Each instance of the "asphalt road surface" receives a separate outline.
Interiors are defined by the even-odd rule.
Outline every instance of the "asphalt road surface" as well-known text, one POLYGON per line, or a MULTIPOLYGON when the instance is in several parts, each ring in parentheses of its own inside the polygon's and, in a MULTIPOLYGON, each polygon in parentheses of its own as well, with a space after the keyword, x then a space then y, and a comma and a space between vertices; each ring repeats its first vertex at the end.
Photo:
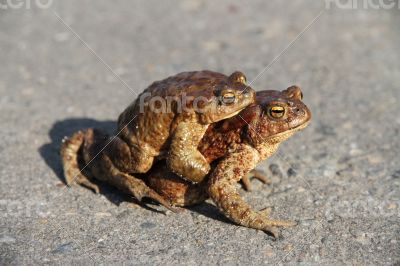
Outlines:
POLYGON ((104 0, 22 1, 0 0, 0 19, 0 264, 90 264, 171 265, 294 264, 398 265, 400 261, 400 166, 399 162, 400 140, 400 11, 398 1, 393 7, 369 5, 349 8, 340 1, 218 1, 108 1, 104 0), (228 74, 236 70, 244 72, 255 90, 272 89, 282 90, 295 83, 303 88, 304 100, 314 114, 312 124, 282 145, 274 157, 258 166, 272 178, 272 185, 265 185, 255 180, 253 192, 239 191, 256 210, 273 206, 272 217, 298 220, 300 225, 282 231, 282 238, 275 240, 262 232, 234 225, 219 213, 211 201, 185 210, 182 214, 165 213, 163 208, 151 202, 142 205, 106 185, 100 195, 79 187, 69 189, 64 186, 58 152, 61 138, 79 129, 93 126, 113 132, 118 114, 150 83, 182 71, 208 69, 228 74))

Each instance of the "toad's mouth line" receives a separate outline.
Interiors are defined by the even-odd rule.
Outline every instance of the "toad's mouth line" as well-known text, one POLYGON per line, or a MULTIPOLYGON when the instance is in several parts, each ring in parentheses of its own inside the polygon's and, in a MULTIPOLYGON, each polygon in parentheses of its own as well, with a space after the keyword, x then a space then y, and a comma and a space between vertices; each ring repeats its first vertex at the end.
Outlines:
POLYGON ((242 111, 251 105, 247 105, 245 106, 244 106, 236 111, 230 114, 223 119, 221 120, 224 120, 230 118, 231 118, 237 115, 242 111))
POLYGON ((288 138, 296 132, 301 130, 305 128, 310 124, 310 120, 308 120, 308 121, 298 126, 284 132, 279 133, 268 137, 264 140, 272 141, 277 139, 288 138))
POLYGON ((237 111, 231 114, 225 118, 223 120, 233 117, 237 115, 243 110, 247 107, 243 107, 245 108, 240 109, 237 111))
POLYGON ((296 131, 301 130, 305 128, 310 124, 310 120, 309 120, 304 123, 298 126, 291 129, 292 132, 292 130, 296 131))

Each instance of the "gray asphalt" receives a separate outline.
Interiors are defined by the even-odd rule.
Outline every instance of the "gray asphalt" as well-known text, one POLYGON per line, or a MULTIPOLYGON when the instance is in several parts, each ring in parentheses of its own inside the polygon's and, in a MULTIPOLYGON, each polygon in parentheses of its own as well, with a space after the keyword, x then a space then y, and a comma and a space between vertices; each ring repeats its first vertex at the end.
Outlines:
POLYGON ((1 0, 0 13, 0 196, 0 265, 41 264, 166 264, 193 265, 224 264, 377 265, 394 265, 400 263, 400 190, 399 139, 400 129, 400 24, 399 7, 378 10, 371 8, 345 9, 331 1, 330 6, 321 1, 202 1, 131 1, 81 0, 55 1, 46 9, 40 8, 35 1, 23 1, 23 7, 3 9, 10 1, 1 0), (58 151, 61 138, 79 129, 93 126, 112 131, 119 113, 151 82, 182 71, 208 69, 228 74, 238 69, 245 73, 255 89, 284 89, 293 84, 303 87, 304 100, 313 113, 312 125, 283 144, 276 156, 258 166, 269 174, 274 183, 268 186, 254 180, 254 192, 241 194, 256 209, 274 206, 272 214, 274 218, 299 220, 300 224, 296 227, 282 231, 282 239, 275 240, 262 232, 233 225, 210 202, 185 210, 182 214, 163 213, 163 208, 150 202, 142 205, 110 188, 99 196, 84 188, 66 188, 63 184, 58 151))

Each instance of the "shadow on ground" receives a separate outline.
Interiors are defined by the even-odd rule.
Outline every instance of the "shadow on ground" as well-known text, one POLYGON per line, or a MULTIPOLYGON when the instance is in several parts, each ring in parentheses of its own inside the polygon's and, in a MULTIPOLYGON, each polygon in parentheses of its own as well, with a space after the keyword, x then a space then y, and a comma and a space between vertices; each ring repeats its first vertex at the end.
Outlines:
POLYGON ((66 136, 70 136, 77 131, 88 128, 97 128, 102 130, 108 133, 114 132, 116 128, 116 121, 98 121, 93 119, 85 118, 73 118, 56 122, 49 131, 49 135, 52 142, 45 144, 39 148, 39 152, 42 157, 46 163, 53 171, 61 181, 65 183, 65 179, 63 175, 59 152, 61 144, 62 139, 66 136))

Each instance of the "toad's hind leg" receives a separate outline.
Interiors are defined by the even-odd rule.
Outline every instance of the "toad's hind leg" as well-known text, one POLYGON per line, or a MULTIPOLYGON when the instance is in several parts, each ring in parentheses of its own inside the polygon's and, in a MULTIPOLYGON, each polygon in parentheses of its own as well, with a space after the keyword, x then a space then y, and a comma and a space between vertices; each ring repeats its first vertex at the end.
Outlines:
POLYGON ((140 201, 145 197, 150 198, 158 202, 162 205, 174 212, 178 212, 178 209, 172 207, 171 204, 155 191, 146 185, 144 181, 120 170, 119 168, 115 166, 113 162, 110 158, 113 155, 118 156, 124 153, 117 155, 113 148, 113 144, 115 141, 119 141, 115 136, 109 141, 110 145, 103 145, 105 138, 99 134, 94 133, 93 142, 86 142, 84 148, 84 153, 86 156, 85 160, 92 160, 90 167, 93 174, 96 178, 109 184, 128 194, 132 195, 140 201), (100 146, 105 148, 101 152, 97 152, 100 146), (95 158, 93 156, 97 154, 99 155, 95 158))
POLYGON ((85 140, 85 131, 78 131, 69 138, 65 137, 62 141, 61 149, 60 152, 63 168, 65 180, 68 186, 71 186, 75 184, 79 184, 91 189, 96 193, 99 193, 99 189, 98 185, 92 182, 90 177, 82 173, 79 166, 79 159, 81 155, 81 149, 83 144, 85 140))
POLYGON ((128 194, 132 194, 134 197, 140 201, 146 197, 152 199, 156 201, 168 209, 174 212, 179 212, 179 209, 172 207, 170 203, 160 195, 152 189, 147 186, 143 180, 134 177, 128 174, 122 173, 118 173, 112 177, 109 181, 111 184, 128 194))
POLYGON ((202 125, 197 122, 180 122, 172 135, 170 149, 167 160, 168 167, 176 174, 190 181, 197 182, 201 182, 210 170, 210 165, 197 148, 199 143, 207 129, 208 125, 202 125))
POLYGON ((175 206, 190 206, 204 202, 208 198, 207 189, 208 182, 205 180, 202 182, 197 184, 184 180, 170 171, 166 165, 164 161, 159 161, 146 175, 146 183, 175 206))
MULTIPOLYGON (((155 152, 149 145, 145 144, 140 145, 136 143, 132 143, 128 144, 125 140, 117 136, 113 136, 112 138, 106 137, 109 138, 106 151, 113 163, 115 167, 124 172, 135 173, 145 173, 150 169, 152 165, 154 160, 155 152)), ((99 147, 99 145, 96 146, 99 147)))
POLYGON ((265 231, 270 233, 277 238, 278 234, 275 227, 286 227, 296 225, 296 222, 288 221, 273 220, 269 219, 265 213, 255 211, 244 201, 236 190, 235 184, 244 176, 248 174, 256 165, 259 160, 259 153, 252 147, 245 145, 240 145, 236 151, 230 154, 218 164, 216 168, 211 175, 210 181, 209 192, 210 196, 222 212, 233 221, 238 224, 244 226, 265 231))
POLYGON ((131 153, 130 171, 136 173, 144 173, 148 172, 151 168, 153 164, 154 160, 154 152, 150 151, 150 148, 146 148, 146 143, 145 145, 137 146, 133 145, 130 148, 131 153))

